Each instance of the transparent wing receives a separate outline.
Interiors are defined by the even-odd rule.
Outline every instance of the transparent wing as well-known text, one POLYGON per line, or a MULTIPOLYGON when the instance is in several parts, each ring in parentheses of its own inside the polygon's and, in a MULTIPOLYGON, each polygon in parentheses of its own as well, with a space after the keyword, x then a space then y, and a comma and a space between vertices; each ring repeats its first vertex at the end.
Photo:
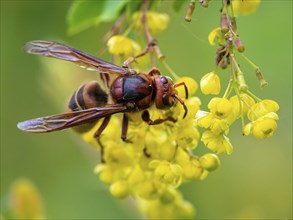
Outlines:
POLYGON ((24 46, 24 49, 27 53, 45 56, 47 57, 51 57, 72 62, 77 64, 83 68, 93 71, 98 71, 102 73, 121 74, 125 74, 129 73, 130 69, 120 67, 108 62, 76 49, 66 45, 51 41, 40 40, 28 41, 24 46))
POLYGON ((40 133, 50 132, 55 131, 61 130, 79 125, 96 121, 101 118, 117 113, 122 112, 127 112, 127 107, 121 104, 116 104, 98 108, 94 108, 83 110, 65 113, 33 119, 18 123, 17 127, 21 130, 29 132, 40 133))

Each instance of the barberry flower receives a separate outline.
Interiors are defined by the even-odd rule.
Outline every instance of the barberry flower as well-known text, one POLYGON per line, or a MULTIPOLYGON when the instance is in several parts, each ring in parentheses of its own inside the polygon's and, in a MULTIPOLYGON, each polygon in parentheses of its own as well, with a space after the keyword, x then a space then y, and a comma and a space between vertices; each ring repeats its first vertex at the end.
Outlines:
POLYGON ((116 181, 118 182, 114 182, 110 187, 110 191, 113 196, 121 199, 127 197, 129 194, 129 190, 128 185, 126 181, 116 181))
POLYGON ((211 94, 218 95, 220 92, 221 87, 220 83, 220 79, 218 75, 213 71, 213 72, 208 73, 203 76, 200 81, 200 87, 203 94, 208 95, 206 94, 211 94))
POLYGON ((208 36, 208 40, 210 44, 210 45, 214 46, 215 44, 216 39, 218 43, 218 44, 224 46, 226 44, 226 40, 224 35, 223 34, 221 30, 221 27, 217 27, 215 28, 210 32, 208 36))
POLYGON ((275 112, 272 112, 260 117, 254 121, 247 124, 244 128, 244 133, 245 135, 249 135, 251 132, 255 138, 258 139, 265 139, 270 137, 273 135, 277 128, 277 125, 276 120, 278 120, 278 116, 275 112))
MULTIPOLYGON (((191 96, 195 94, 198 88, 198 84, 195 80, 190 77, 181 77, 175 81, 175 84, 182 82, 184 82, 188 89, 188 93, 190 97, 191 96)), ((183 86, 181 86, 176 88, 178 92, 178 94, 179 96, 184 98, 185 96, 185 90, 183 86)))
POLYGON ((109 39, 107 43, 108 49, 110 53, 116 56, 123 56, 127 58, 136 54, 140 52, 141 50, 139 44, 132 40, 124 36, 120 35, 115 35, 109 39))
POLYGON ((252 97, 245 93, 241 93, 238 97, 237 95, 231 97, 229 100, 232 103, 233 109, 234 114, 238 116, 239 118, 241 115, 245 116, 249 110, 255 103, 254 99, 252 97), (242 109, 242 112, 239 110, 242 109))
POLYGON ((276 102, 272 100, 266 99, 257 103, 252 106, 251 107, 248 112, 247 115, 250 121, 254 121, 270 112, 276 112, 279 110, 279 106, 277 102, 276 102))
MULTIPOLYGON (((153 11, 148 11, 146 14, 146 20, 148 29, 151 34, 155 35, 165 30, 166 29, 170 19, 168 15, 169 14, 155 12, 153 11)), ((144 29, 142 21, 143 12, 137 11, 139 12, 135 12, 132 16, 132 21, 135 29, 139 30, 140 31, 144 29)))
POLYGON ((217 155, 215 154, 214 154, 209 153, 204 155, 199 158, 199 161, 202 167, 208 171, 213 171, 219 167, 220 165, 220 161, 217 155))
POLYGON ((231 102, 228 99, 216 97, 212 99, 211 100, 208 105, 208 107, 210 110, 210 112, 214 114, 217 118, 222 119, 227 118, 232 112, 232 106, 233 106, 231 102))
POLYGON ((9 195, 9 206, 11 214, 13 219, 44 219, 45 217, 43 201, 39 192, 35 185, 28 179, 19 179, 14 182, 11 187, 9 195))
POLYGON ((138 203, 139 207, 149 218, 150 219, 193 219, 195 214, 195 211, 191 203, 187 202, 188 201, 183 200, 181 193, 178 191, 170 188, 169 187, 161 197, 157 199, 151 200, 138 199, 138 203))
POLYGON ((173 164, 167 161, 164 161, 154 160, 148 165, 151 166, 149 167, 154 169, 154 174, 155 178, 159 179, 161 182, 169 184, 172 186, 176 187, 179 186, 182 180, 182 167, 177 164, 173 164))
POLYGON ((180 164, 183 170, 183 178, 186 180, 192 180, 201 179, 203 174, 204 174, 204 170, 201 165, 197 158, 188 158, 190 159, 184 162, 182 161, 180 164))
POLYGON ((235 16, 240 15, 248 15, 254 13, 257 9, 260 3, 260 0, 233 0, 232 3, 233 11, 235 16))
POLYGON ((234 115, 232 104, 228 99, 215 97, 217 98, 214 98, 209 102, 208 107, 210 111, 203 114, 197 119, 198 126, 202 127, 211 131, 216 134, 220 134, 228 131, 229 127, 234 120, 235 118, 235 113, 234 115))
POLYGON ((201 140, 203 141, 207 148, 218 154, 226 153, 226 154, 230 155, 233 151, 233 147, 228 137, 223 134, 216 134, 209 130, 206 130, 202 135, 202 136, 201 140))

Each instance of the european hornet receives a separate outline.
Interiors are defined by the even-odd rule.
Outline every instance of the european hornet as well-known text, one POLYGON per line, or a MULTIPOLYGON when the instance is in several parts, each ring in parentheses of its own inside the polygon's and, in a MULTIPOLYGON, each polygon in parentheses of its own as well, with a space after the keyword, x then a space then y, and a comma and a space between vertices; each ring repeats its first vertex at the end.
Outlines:
POLYGON ((180 102, 184 108, 185 112, 183 118, 186 116, 188 110, 184 102, 177 94, 176 87, 184 85, 186 96, 188 96, 187 88, 184 82, 173 84, 171 78, 161 75, 158 69, 154 68, 147 74, 137 72, 131 69, 126 66, 120 67, 68 46, 56 42, 40 40, 35 40, 25 44, 24 49, 27 53, 51 57, 73 62, 86 69, 100 73, 101 81, 92 81, 85 84, 75 91, 70 100, 68 106, 67 111, 64 113, 33 119, 18 123, 18 128, 28 132, 43 133, 61 130, 73 127, 84 130, 92 126, 98 120, 104 118, 98 130, 94 133, 94 137, 99 137, 108 124, 112 115, 118 113, 123 113, 121 138, 125 141, 127 136, 128 123, 129 119, 126 113, 141 111, 143 121, 150 125, 154 125, 169 121, 176 122, 176 119, 170 116, 165 118, 152 120, 147 109, 154 104, 159 109, 166 109, 171 107, 175 104, 176 100, 180 102))

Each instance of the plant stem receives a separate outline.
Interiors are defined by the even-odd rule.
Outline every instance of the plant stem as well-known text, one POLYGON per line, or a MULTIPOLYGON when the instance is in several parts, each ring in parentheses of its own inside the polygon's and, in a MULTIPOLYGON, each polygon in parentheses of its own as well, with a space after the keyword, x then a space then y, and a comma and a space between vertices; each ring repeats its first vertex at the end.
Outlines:
POLYGON ((179 78, 179 77, 170 67, 165 61, 166 60, 162 59, 161 62, 163 65, 169 72, 175 80, 179 78))
POLYGON ((251 65, 255 72, 258 79, 260 83, 260 87, 262 88, 268 85, 268 82, 264 79, 259 67, 256 65, 247 57, 242 53, 240 53, 241 57, 247 62, 250 64, 248 65, 251 65))
POLYGON ((251 92, 248 90, 245 92, 248 94, 258 102, 263 101, 261 99, 256 96, 251 92))

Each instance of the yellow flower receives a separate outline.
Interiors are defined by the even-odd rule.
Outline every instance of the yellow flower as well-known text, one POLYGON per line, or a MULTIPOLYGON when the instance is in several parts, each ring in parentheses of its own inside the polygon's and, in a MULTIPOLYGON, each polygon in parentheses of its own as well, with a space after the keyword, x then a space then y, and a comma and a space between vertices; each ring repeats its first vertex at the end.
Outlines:
POLYGON ((140 52, 141 50, 139 44, 132 40, 128 38, 121 35, 117 35, 110 38, 107 43, 108 48, 110 53, 116 56, 123 56, 127 58, 136 54, 140 52))
POLYGON ((182 169, 178 164, 174 164, 170 163, 167 161, 162 161, 154 160, 150 163, 150 167, 155 168, 154 173, 155 178, 159 179, 161 182, 169 184, 173 186, 174 187, 176 187, 180 185, 182 178, 182 169))
POLYGON ((208 38, 208 40, 211 46, 215 45, 215 40, 217 40, 219 45, 225 45, 225 37, 222 32, 220 27, 218 27, 214 29, 209 33, 208 38))
POLYGON ((200 136, 199 132, 197 128, 193 126, 190 126, 190 124, 186 124, 188 125, 182 126, 182 128, 178 134, 176 140, 176 142, 178 146, 184 148, 184 149, 187 148, 191 149, 196 147, 198 143, 200 136))
POLYGON ((229 99, 232 104, 233 108, 233 110, 234 114, 238 117, 242 115, 246 115, 249 110, 255 103, 254 99, 252 97, 245 93, 241 93, 243 94, 240 94, 240 99, 239 101, 239 97, 236 95, 232 97, 229 99), (240 106, 241 104, 242 112, 240 112, 240 111, 240 106))
POLYGON ((219 167, 220 165, 220 161, 217 155, 215 154, 207 153, 209 154, 206 154, 200 157, 199 160, 201 164, 202 167, 208 171, 213 171, 219 167))
POLYGON ((144 173, 141 167, 142 166, 137 165, 132 171, 128 178, 128 182, 130 186, 131 187, 135 187, 140 183, 146 179, 144 178, 146 178, 144 173))
MULTIPOLYGON (((195 118, 195 116, 199 109, 200 109, 201 103, 200 99, 197 97, 192 97, 187 100, 185 100, 185 103, 188 109, 188 113, 186 117, 185 121, 188 121, 195 118)), ((177 105, 179 106, 182 110, 182 106, 177 105)))
MULTIPOLYGON (((149 31, 151 34, 155 35, 165 30, 166 29, 170 19, 168 15, 169 14, 155 12, 151 11, 148 11, 146 16, 147 24, 149 31)), ((142 31, 144 27, 143 28, 142 18, 143 14, 140 10, 139 12, 135 12, 132 16, 132 21, 135 29, 142 31)))
POLYGON ((99 164, 95 167, 94 172, 97 174, 99 174, 100 180, 105 183, 108 184, 110 184, 114 182, 114 177, 113 172, 111 168, 107 166, 102 164, 99 164))
POLYGON ((272 112, 269 113, 259 118, 255 121, 248 123, 244 128, 244 133, 245 135, 249 135, 251 132, 255 138, 258 139, 265 139, 271 137, 276 130, 277 129, 277 125, 276 120, 278 120, 278 116, 276 113, 272 112))
POLYGON ((214 97, 216 98, 211 99, 208 105, 208 107, 210 110, 210 112, 214 114, 217 118, 222 119, 227 118, 232 112, 232 103, 228 100, 224 98, 214 97))
POLYGON ((279 110, 279 106, 275 101, 267 99, 265 99, 253 105, 248 112, 247 115, 250 121, 254 121, 270 112, 276 112, 279 110))
POLYGON ((11 217, 14 219, 43 219, 45 218, 43 202, 40 194, 37 188, 36 187, 30 180, 26 179, 18 179, 12 184, 9 195, 10 206, 10 210, 12 215, 11 217))
POLYGON ((151 200, 138 199, 138 204, 140 209, 146 214, 149 219, 194 219, 195 211, 191 203, 187 202, 188 201, 183 200, 181 193, 172 189, 169 188, 168 190, 165 190, 164 194, 159 199, 151 200), (170 198, 166 200, 166 197, 170 198))
POLYGON ((254 13, 257 9, 260 3, 260 0, 232 0, 232 4, 233 10, 235 16, 242 15, 248 15, 254 13))
POLYGON ((230 125, 229 123, 230 122, 225 119, 218 119, 215 115, 211 113, 207 113, 206 115, 202 117, 197 120, 198 126, 199 126, 206 129, 210 129, 213 133, 218 134, 220 134, 228 130, 230 125))
POLYGON ((199 161, 195 158, 191 158, 183 149, 179 148, 178 147, 178 152, 177 152, 175 160, 177 164, 179 164, 182 168, 182 176, 184 180, 191 180, 200 179, 204 171, 199 161))
POLYGON ((216 97, 217 98, 214 98, 209 102, 208 107, 210 109, 210 113, 207 112, 198 116, 197 120, 198 126, 208 129, 210 129, 213 133, 218 134, 220 134, 228 130, 235 117, 233 110, 232 103, 228 100, 224 98, 220 98, 216 97))
POLYGON ((111 193, 114 197, 122 199, 123 198, 127 197, 129 195, 129 191, 127 182, 125 181, 118 181, 114 183, 113 183, 110 188, 110 191, 111 193))
POLYGON ((115 143, 112 143, 112 145, 107 146, 105 150, 104 148, 104 157, 105 163, 110 164, 113 166, 128 166, 132 164, 134 162, 131 160, 131 156, 129 152, 130 151, 127 151, 126 147, 122 148, 122 147, 115 143))
POLYGON ((206 94, 211 94, 218 95, 220 92, 221 87, 220 83, 220 79, 216 73, 215 72, 211 72, 206 74, 201 78, 200 83, 200 87, 203 94, 208 95, 206 94))
POLYGON ((233 147, 229 140, 230 139, 223 134, 219 135, 218 135, 208 130, 202 134, 202 138, 201 139, 207 147, 208 148, 214 152, 218 154, 226 153, 229 155, 232 153, 233 149, 233 147))
POLYGON ((164 190, 164 184, 160 181, 156 179, 150 179, 143 181, 140 185, 139 183, 138 190, 138 194, 141 198, 150 200, 159 198, 162 194, 164 190))
MULTIPOLYGON (((188 89, 188 95, 190 96, 194 95, 198 88, 198 84, 193 78, 189 77, 181 77, 175 81, 175 84, 182 82, 184 82, 188 89)), ((185 98, 185 91, 184 86, 179 86, 181 87, 177 87, 176 89, 178 92, 179 97, 185 98)))

